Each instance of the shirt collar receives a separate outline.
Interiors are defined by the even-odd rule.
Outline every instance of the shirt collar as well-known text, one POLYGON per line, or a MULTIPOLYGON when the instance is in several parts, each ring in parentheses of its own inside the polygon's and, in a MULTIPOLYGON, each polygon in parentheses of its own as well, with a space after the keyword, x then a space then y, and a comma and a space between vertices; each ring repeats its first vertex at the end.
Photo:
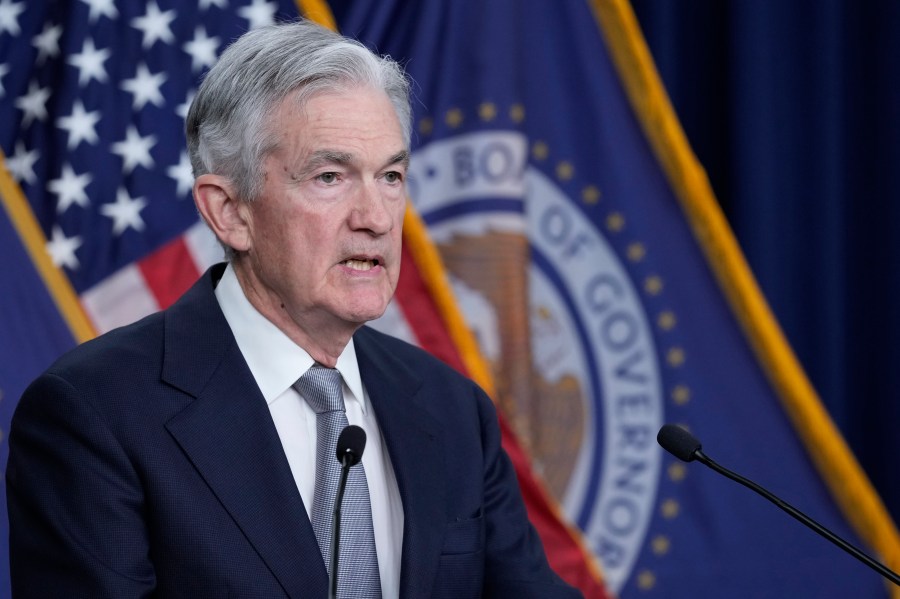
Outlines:
MULTIPOLYGON (((315 362, 308 352, 294 342, 255 308, 245 296, 232 267, 229 263, 215 290, 216 298, 251 372, 267 403, 270 404, 293 385, 315 362)), ((337 360, 336 369, 341 373, 344 384, 345 398, 358 401, 364 414, 368 411, 352 337, 337 360)))

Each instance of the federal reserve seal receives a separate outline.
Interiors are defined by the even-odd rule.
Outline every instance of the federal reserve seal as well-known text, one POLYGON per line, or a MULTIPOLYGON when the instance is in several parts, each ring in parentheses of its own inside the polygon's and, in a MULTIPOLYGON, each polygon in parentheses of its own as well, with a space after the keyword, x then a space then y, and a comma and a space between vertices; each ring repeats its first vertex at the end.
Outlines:
MULTIPOLYGON (((645 308, 628 270, 597 224, 588 218, 576 199, 567 196, 551 175, 529 162, 529 140, 517 131, 492 130, 463 133, 428 143, 414 153, 408 179, 410 196, 442 255, 462 309, 492 367, 496 383, 498 405, 533 458, 536 469, 573 523, 583 530, 588 544, 602 560, 607 587, 617 593, 628 579, 647 536, 657 497, 662 462, 654 437, 663 420, 663 391, 657 351, 645 308)), ((564 167, 557 167, 556 177, 566 177, 564 167)))

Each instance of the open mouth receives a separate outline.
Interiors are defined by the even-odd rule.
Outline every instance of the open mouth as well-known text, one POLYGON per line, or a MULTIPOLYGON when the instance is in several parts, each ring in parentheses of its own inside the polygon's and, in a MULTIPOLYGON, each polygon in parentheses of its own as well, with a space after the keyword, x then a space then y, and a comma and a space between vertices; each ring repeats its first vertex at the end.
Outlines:
POLYGON ((370 259, 363 259, 358 258, 354 259, 348 259, 342 262, 343 265, 353 270, 363 271, 367 271, 381 264, 380 260, 376 258, 370 259))

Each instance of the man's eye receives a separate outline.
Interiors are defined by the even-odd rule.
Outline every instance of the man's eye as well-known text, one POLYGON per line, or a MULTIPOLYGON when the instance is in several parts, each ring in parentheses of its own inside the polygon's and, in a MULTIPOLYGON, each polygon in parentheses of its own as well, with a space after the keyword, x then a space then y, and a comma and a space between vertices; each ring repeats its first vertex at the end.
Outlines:
POLYGON ((384 177, 386 182, 391 184, 398 183, 402 180, 402 176, 399 172, 395 171, 386 172, 384 177))
POLYGON ((317 176, 317 179, 326 184, 332 184, 337 182, 338 178, 338 174, 334 172, 327 172, 321 174, 317 176))

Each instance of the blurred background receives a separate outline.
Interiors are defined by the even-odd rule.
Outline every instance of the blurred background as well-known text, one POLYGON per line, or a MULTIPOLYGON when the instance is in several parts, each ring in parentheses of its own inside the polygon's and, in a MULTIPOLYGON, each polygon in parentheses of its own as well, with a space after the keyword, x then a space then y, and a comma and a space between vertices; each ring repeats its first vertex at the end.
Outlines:
POLYGON ((632 5, 682 125, 768 301, 817 391, 897 522, 900 513, 900 478, 894 466, 900 447, 900 261, 900 3, 892 0, 793 0, 786 2, 632 0, 632 5))

